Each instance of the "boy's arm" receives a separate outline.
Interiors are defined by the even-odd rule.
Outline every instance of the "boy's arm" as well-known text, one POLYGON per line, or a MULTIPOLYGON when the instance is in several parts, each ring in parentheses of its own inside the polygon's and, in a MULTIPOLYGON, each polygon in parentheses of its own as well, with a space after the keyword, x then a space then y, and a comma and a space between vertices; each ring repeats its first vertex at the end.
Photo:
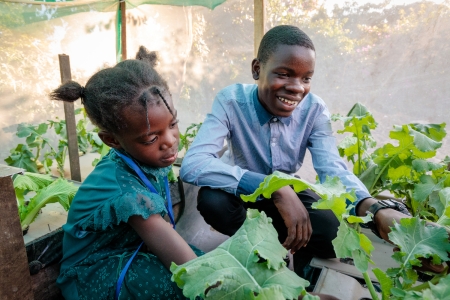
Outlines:
POLYGON ((349 170, 339 154, 336 144, 336 140, 333 134, 328 110, 325 107, 323 111, 316 120, 311 133, 308 139, 308 148, 311 153, 314 167, 319 176, 320 182, 324 182, 327 176, 333 177, 337 175, 348 190, 354 189, 356 193, 357 199, 355 206, 362 199, 370 198, 371 196, 363 183, 349 170))

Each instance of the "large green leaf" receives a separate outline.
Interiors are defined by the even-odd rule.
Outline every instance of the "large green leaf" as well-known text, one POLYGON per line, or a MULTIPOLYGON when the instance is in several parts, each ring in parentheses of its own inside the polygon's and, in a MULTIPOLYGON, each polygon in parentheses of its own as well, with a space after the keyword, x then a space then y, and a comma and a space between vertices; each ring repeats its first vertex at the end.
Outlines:
POLYGON ((25 205, 25 196, 28 192, 32 191, 36 192, 52 183, 55 180, 49 175, 45 175, 37 173, 27 172, 23 174, 18 174, 14 179, 13 184, 18 202, 20 219, 22 220, 28 208, 25 205))
POLYGON ((266 198, 271 198, 272 193, 287 185, 292 186, 297 193, 306 189, 310 189, 317 193, 322 198, 313 204, 313 207, 319 209, 331 209, 339 220, 341 219, 343 214, 348 210, 347 202, 354 202, 356 199, 355 191, 347 192, 345 187, 341 182, 338 177, 326 177, 326 180, 322 183, 312 184, 301 179, 277 171, 265 178, 265 179, 255 191, 252 195, 240 195, 244 202, 245 201, 255 202, 259 195, 262 195, 266 198))
POLYGON ((170 268, 172 274, 172 280, 182 289, 185 296, 191 299, 198 297, 206 299, 296 299, 310 283, 299 277, 287 268, 283 259, 287 252, 278 241, 278 235, 271 223, 271 219, 266 216, 264 212, 260 213, 256 210, 249 209, 247 213, 247 219, 239 230, 230 238, 214 250, 206 254, 179 266, 173 263, 170 268))
POLYGON ((65 210, 68 210, 72 200, 76 193, 78 188, 63 178, 59 178, 46 187, 38 191, 38 192, 30 201, 26 209, 26 213, 21 221, 21 225, 23 229, 27 227, 37 216, 41 208, 50 203, 54 203, 58 202, 63 206, 65 210))
POLYGON ((19 175, 14 178, 13 184, 16 191, 20 190, 25 191, 37 191, 51 184, 55 180, 49 175, 29 172, 25 172, 23 175, 19 175))
POLYGON ((425 221, 417 217, 413 218, 404 218, 400 220, 400 224, 395 223, 389 235, 389 239, 400 248, 400 251, 395 253, 393 258, 406 268, 412 268, 412 266, 421 266, 420 257, 431 258, 434 264, 438 264, 449 259, 447 252, 450 252, 450 244, 448 240, 448 234, 444 228, 426 225, 425 221))

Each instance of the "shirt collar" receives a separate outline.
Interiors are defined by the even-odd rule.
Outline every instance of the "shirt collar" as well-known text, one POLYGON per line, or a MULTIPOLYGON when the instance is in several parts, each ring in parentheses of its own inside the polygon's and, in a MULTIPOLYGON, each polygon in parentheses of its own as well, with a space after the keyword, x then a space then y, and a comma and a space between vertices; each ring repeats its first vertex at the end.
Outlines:
POLYGON ((272 120, 276 122, 278 120, 284 124, 285 125, 289 125, 291 121, 292 117, 292 115, 288 117, 278 117, 271 114, 262 106, 258 98, 258 88, 255 88, 253 92, 253 100, 255 109, 259 122, 261 126, 267 123, 272 120))

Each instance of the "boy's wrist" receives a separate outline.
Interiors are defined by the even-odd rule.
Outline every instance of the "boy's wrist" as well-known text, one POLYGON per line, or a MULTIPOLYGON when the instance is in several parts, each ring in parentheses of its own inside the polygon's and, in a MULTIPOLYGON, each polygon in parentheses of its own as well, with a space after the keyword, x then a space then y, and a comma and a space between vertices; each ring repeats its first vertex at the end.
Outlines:
POLYGON ((368 209, 369 211, 370 206, 379 201, 371 197, 368 198, 367 198, 360 200, 356 207, 355 212, 357 216, 366 216, 367 214, 368 209))

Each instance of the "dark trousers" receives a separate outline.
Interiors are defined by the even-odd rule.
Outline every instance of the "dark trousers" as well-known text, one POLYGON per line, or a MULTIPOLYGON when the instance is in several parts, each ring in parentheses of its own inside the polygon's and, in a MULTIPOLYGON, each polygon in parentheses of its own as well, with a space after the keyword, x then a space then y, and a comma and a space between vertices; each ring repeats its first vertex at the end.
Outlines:
MULTIPOLYGON (((234 195, 218 189, 212 189, 208 187, 203 187, 199 190, 197 202, 197 208, 207 223, 216 230, 226 235, 231 236, 239 229, 246 219, 246 209, 250 208, 265 212, 267 216, 272 219, 272 223, 278 233, 280 243, 284 242, 287 236, 287 229, 281 216, 276 207, 271 199, 264 199, 251 204, 243 201, 234 195)), ((332 258, 336 257, 331 241, 336 237, 339 222, 331 210, 324 210, 312 209, 310 206, 320 198, 310 190, 306 190, 297 194, 309 213, 311 225, 313 230, 311 238, 306 247, 303 247, 294 254, 294 270, 299 276, 304 277, 303 269, 309 263, 313 256, 324 258, 332 258)))

